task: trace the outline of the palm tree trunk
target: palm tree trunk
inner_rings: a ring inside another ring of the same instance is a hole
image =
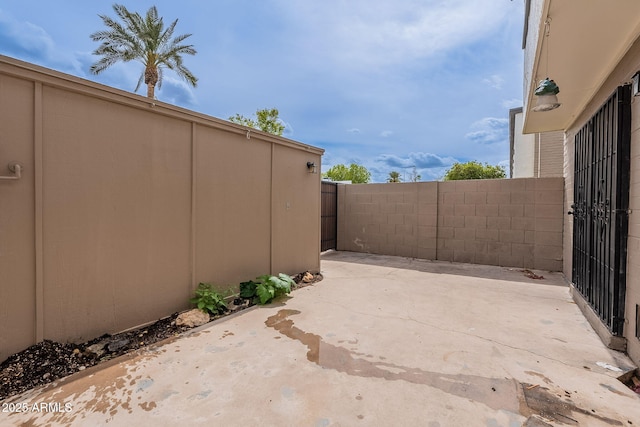
[[[157,83],[159,78],[158,73],[157,67],[154,65],[147,65],[145,71],[145,82],[147,85],[147,96],[152,99],[155,99],[155,86]]]

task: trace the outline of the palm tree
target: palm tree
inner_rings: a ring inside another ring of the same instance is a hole
[[[124,5],[113,4],[113,8],[116,14],[122,21],[121,23],[105,15],[99,15],[108,29],[96,32],[90,35],[91,39],[103,43],[92,53],[103,57],[90,67],[91,73],[98,74],[119,61],[125,62],[137,60],[143,63],[145,68],[138,81],[135,91],[138,90],[143,80],[147,87],[147,97],[155,99],[155,86],[161,87],[164,67],[174,71],[188,83],[195,87],[198,79],[183,65],[182,54],[194,55],[196,51],[192,45],[180,44],[192,34],[179,35],[172,39],[173,33],[178,20],[173,21],[165,30],[163,20],[159,17],[156,7],[152,6],[147,12],[144,18],[139,14],[129,12]]]
[[[393,171],[389,173],[389,177],[387,180],[388,183],[397,183],[401,182],[400,176],[399,172],[395,171]]]

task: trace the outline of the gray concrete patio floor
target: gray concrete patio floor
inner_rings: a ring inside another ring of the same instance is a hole
[[[426,261],[355,253],[331,252],[322,255],[323,282],[295,291],[290,299],[264,307],[257,307],[204,326],[180,338],[91,369],[50,386],[6,400],[30,409],[25,413],[0,413],[0,425],[161,426],[221,425],[237,426],[514,426],[527,425],[640,426],[640,398],[615,378],[621,374],[607,367],[632,369],[631,362],[622,354],[606,349],[571,299],[561,274],[542,272],[543,280],[530,279],[517,269]],[[60,405],[61,412],[33,412],[33,404]]]

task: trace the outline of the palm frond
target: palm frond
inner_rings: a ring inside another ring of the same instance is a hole
[[[137,92],[139,89],[144,79],[144,70],[140,75],[140,76],[137,82],[134,92]]]
[[[91,73],[98,74],[119,61],[125,62],[135,60],[139,60],[145,67],[136,85],[136,92],[145,78],[145,71],[150,67],[154,67],[158,75],[157,86],[161,86],[163,78],[163,68],[171,69],[183,79],[195,87],[197,79],[183,64],[182,55],[193,55],[197,52],[193,46],[181,43],[192,34],[184,34],[173,37],[178,20],[174,20],[168,27],[164,27],[163,18],[159,17],[157,9],[154,5],[147,11],[144,17],[136,12],[130,12],[124,5],[114,4],[113,9],[120,21],[105,15],[99,15],[107,29],[94,32],[89,37],[94,41],[101,42],[100,46],[92,53],[103,57],[90,67]]]
[[[162,46],[168,44],[175,29],[175,27],[179,19],[175,19],[167,28],[167,29],[162,32],[159,36],[159,45]]]
[[[163,77],[163,71],[162,67],[158,67],[158,88],[160,88],[162,87]]]

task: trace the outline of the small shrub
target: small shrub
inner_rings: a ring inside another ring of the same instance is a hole
[[[251,281],[252,280],[249,281],[240,283],[240,297],[250,299],[248,298],[252,298],[256,296],[256,290],[257,282]]]
[[[255,293],[259,303],[263,305],[268,303],[277,297],[286,294],[290,294],[292,286],[295,286],[295,283],[291,277],[281,272],[278,276],[264,275],[257,278],[258,280],[255,287]]]
[[[205,283],[199,283],[195,293],[195,297],[190,299],[190,302],[196,304],[197,308],[205,312],[209,312],[210,314],[215,315],[226,311],[227,307],[225,302],[223,296],[216,291],[212,289],[211,284]]]

